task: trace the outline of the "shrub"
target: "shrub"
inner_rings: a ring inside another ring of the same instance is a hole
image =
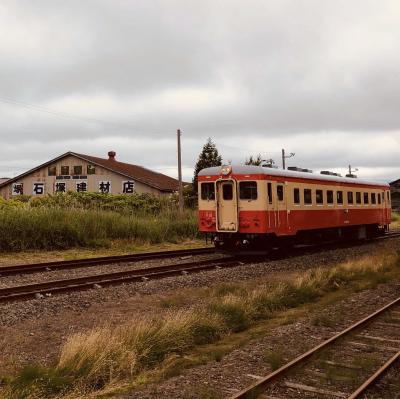
[[[128,239],[140,242],[158,243],[163,242],[175,242],[185,239],[194,239],[197,235],[197,221],[194,212],[187,211],[183,218],[176,214],[168,213],[156,216],[142,215],[124,215],[116,212],[75,209],[39,208],[16,208],[0,209],[0,251],[14,251],[30,249],[63,249],[78,246],[93,246],[103,241],[118,239]]]

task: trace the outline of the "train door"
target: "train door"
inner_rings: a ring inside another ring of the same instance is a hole
[[[287,201],[286,188],[284,182],[277,182],[276,187],[276,202],[277,224],[277,229],[283,234],[285,234],[288,228],[288,224]]]
[[[385,193],[384,191],[380,191],[382,192],[377,195],[380,196],[380,200],[378,200],[380,207],[380,223],[381,225],[385,225],[386,224],[385,219],[386,221],[386,208]]]
[[[216,185],[217,189],[217,231],[232,232],[236,232],[238,228],[237,192],[236,183],[234,180],[219,180]]]
[[[287,231],[288,227],[287,201],[286,200],[285,186],[284,182],[267,182],[267,191],[268,211],[268,219],[269,227],[275,231],[283,234]]]

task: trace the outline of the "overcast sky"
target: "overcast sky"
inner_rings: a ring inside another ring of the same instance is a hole
[[[164,0],[25,0],[0,0],[0,176],[12,177],[69,150],[102,157],[110,150],[116,150],[118,160],[145,166],[176,177],[176,128],[182,129],[184,178],[189,181],[198,155],[208,136],[214,140],[225,162],[241,162],[251,154],[275,159],[280,166],[280,148],[297,154],[288,164],[317,170],[330,169],[344,172],[349,163],[359,168],[358,176],[389,181],[400,177],[400,2],[396,0],[246,0]]]

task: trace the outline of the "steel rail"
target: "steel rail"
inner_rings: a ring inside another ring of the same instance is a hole
[[[40,271],[71,269],[83,267],[87,267],[96,266],[104,264],[112,264],[128,262],[136,262],[146,260],[169,258],[183,256],[207,254],[211,254],[215,252],[215,247],[207,248],[190,249],[141,253],[125,255],[112,256],[63,261],[56,261],[31,264],[24,264],[0,267],[0,277],[22,274],[34,273]]]
[[[256,397],[258,392],[277,379],[281,377],[291,369],[308,359],[317,352],[335,342],[346,335],[367,324],[379,315],[396,305],[400,303],[400,298],[397,299],[388,304],[361,320],[355,323],[346,329],[301,355],[296,358],[265,377],[234,395],[229,398],[232,399],[243,399]]]
[[[400,351],[399,351],[392,357],[380,368],[367,380],[351,395],[347,398],[350,399],[354,399],[358,398],[368,390],[378,379],[382,377],[385,372],[391,367],[392,367],[397,360],[400,359]]]
[[[126,282],[145,281],[152,279],[159,279],[183,274],[184,275],[190,272],[198,272],[217,268],[237,266],[243,262],[231,257],[229,258],[208,260],[147,268],[130,270],[118,272],[88,276],[70,279],[55,280],[42,283],[31,284],[0,289],[0,302],[7,302],[17,300],[33,298],[37,294],[49,294],[80,290],[84,290],[106,286],[122,284]]]
[[[8,276],[33,273],[43,271],[52,271],[97,266],[106,264],[131,263],[146,260],[151,260],[178,257],[181,256],[190,256],[215,253],[215,247],[204,248],[153,252],[113,256],[89,258],[73,260],[61,261],[44,262],[32,264],[23,264],[7,266],[0,266],[0,278]],[[307,251],[319,248],[327,248],[331,249],[333,245],[343,245],[343,242],[337,242],[335,243],[325,243],[302,246],[295,248],[302,255],[302,251]],[[357,243],[361,244],[375,240],[394,238],[400,236],[400,232],[395,232]],[[277,259],[281,258],[278,248]],[[298,253],[294,253],[291,255],[298,255]],[[352,244],[348,242],[344,244]],[[247,254],[252,256],[252,253]],[[275,260],[273,255],[272,260]]]

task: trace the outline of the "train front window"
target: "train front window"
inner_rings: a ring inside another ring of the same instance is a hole
[[[312,203],[312,194],[311,189],[304,189],[304,204],[309,205],[313,204]]]
[[[283,185],[278,185],[277,188],[277,193],[278,201],[283,201],[284,197],[284,192]]]
[[[226,200],[232,200],[233,198],[233,185],[231,184],[224,184],[223,187],[223,199]]]
[[[333,192],[332,190],[327,190],[327,202],[328,204],[332,204],[334,203]]]
[[[294,188],[293,195],[294,203],[296,204],[300,204],[300,192],[299,188]]]
[[[353,204],[354,202],[353,196],[353,192],[349,191],[348,193],[347,191],[347,200],[348,204]]]
[[[316,190],[316,203],[319,204],[323,204],[323,190]]]
[[[201,186],[201,199],[204,200],[215,200],[215,188],[214,183],[202,183]]]
[[[240,199],[243,200],[256,200],[257,198],[257,182],[253,181],[247,181],[239,183]]]
[[[342,205],[343,203],[343,192],[341,191],[337,191],[337,204]]]

